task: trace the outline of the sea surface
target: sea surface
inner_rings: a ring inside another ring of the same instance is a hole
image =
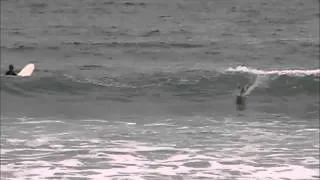
[[[1,0],[1,180],[42,180],[46,179],[95,180],[313,180],[319,179],[319,79],[320,75],[319,58],[319,0],[103,0]],[[28,63],[35,63],[36,69],[31,77],[7,77],[3,75],[11,63],[18,72]],[[246,109],[238,112],[235,105],[235,89],[246,84],[250,85]]]

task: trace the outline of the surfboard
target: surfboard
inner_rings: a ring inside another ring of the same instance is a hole
[[[30,76],[31,76],[35,68],[35,65],[33,64],[28,64],[16,75],[19,76],[23,77]]]

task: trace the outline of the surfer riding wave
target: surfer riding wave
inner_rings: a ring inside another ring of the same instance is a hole
[[[241,88],[241,87],[239,84],[238,87],[236,91],[236,102],[237,110],[244,110],[245,108],[246,102],[245,104],[246,99],[245,94],[248,88],[248,85],[245,86]]]

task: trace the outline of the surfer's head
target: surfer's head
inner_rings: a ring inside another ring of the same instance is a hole
[[[13,70],[14,68],[14,67],[11,63],[9,66],[9,70]]]

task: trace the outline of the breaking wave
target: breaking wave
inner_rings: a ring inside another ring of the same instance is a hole
[[[150,89],[177,94],[181,93],[183,94],[187,93],[191,96],[209,96],[229,95],[239,84],[243,85],[247,84],[251,85],[248,93],[254,93],[289,96],[299,94],[318,95],[319,89],[319,79],[320,69],[312,70],[262,70],[254,69],[243,66],[233,68],[228,68],[223,71],[183,70],[185,71],[171,72],[135,73],[117,76],[103,76],[92,78],[60,73],[53,73],[52,76],[36,76],[25,79],[2,77],[1,86],[1,91],[18,95],[37,95],[34,93],[77,95],[88,95],[94,92],[116,92],[129,93],[146,92]]]

